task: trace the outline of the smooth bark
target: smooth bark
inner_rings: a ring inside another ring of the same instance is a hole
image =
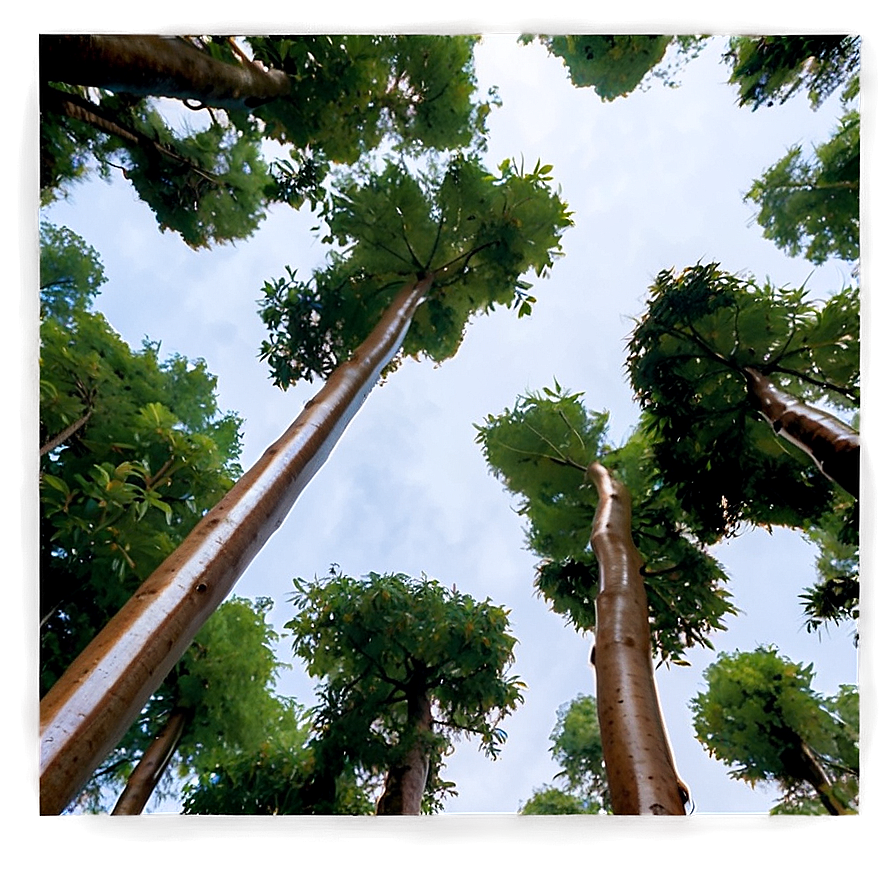
[[[201,626],[231,590],[243,571],[282,522],[301,492],[320,467],[402,343],[415,312],[425,297],[433,277],[429,275],[402,288],[385,314],[351,359],[339,366],[287,430],[199,523],[94,639],[41,701],[40,814],[57,814],[63,811],[119,740],[192,641]]]
[[[430,763],[427,748],[427,736],[432,732],[433,720],[430,700],[425,691],[411,692],[408,698],[408,716],[409,726],[417,735],[411,747],[399,763],[388,770],[382,795],[377,802],[376,815],[420,815],[422,800],[428,776]]]
[[[182,37],[155,35],[41,35],[40,40],[40,73],[43,80],[94,87],[141,96],[161,96],[198,101],[206,105],[224,108],[251,109],[265,102],[291,93],[291,80],[283,71],[263,69],[260,65],[246,61],[235,64],[217,60]]]
[[[186,725],[192,715],[192,710],[185,708],[178,708],[171,713],[162,729],[144,753],[129,777],[127,783],[110,815],[140,815],[167,767],[179,743]]]
[[[685,815],[683,787],[676,773],[657,694],[653,670],[647,599],[640,571],[643,562],[631,536],[631,498],[629,492],[597,461],[588,467],[588,475],[601,496],[591,532],[591,544],[600,566],[600,590],[596,599],[596,628],[593,660],[596,670],[598,719],[613,812],[617,815]]]
[[[860,460],[860,445],[858,432],[831,415],[804,403],[777,388],[767,377],[752,368],[744,368],[751,402],[778,434],[799,448],[812,458],[825,476],[843,488],[855,498],[859,498]]]

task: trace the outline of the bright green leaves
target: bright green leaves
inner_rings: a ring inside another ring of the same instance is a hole
[[[402,574],[382,575],[372,573],[359,581],[332,571],[328,578],[311,582],[296,580],[298,614],[286,627],[293,634],[295,655],[304,660],[311,675],[323,679],[318,691],[321,701],[312,714],[317,749],[327,756],[332,779],[351,769],[363,774],[383,775],[418,746],[429,755],[430,767],[423,811],[433,811],[453,786],[438,775],[453,736],[478,737],[485,752],[494,759],[507,735],[497,724],[523,701],[521,681],[507,674],[516,641],[508,631],[507,611],[426,579],[414,580]],[[421,730],[415,707],[429,704],[435,724],[431,730]]]
[[[505,673],[513,657],[514,638],[508,632],[507,610],[424,579],[416,581],[406,576],[374,574],[358,581],[337,573],[326,579],[309,583],[296,579],[298,614],[286,627],[293,634],[295,654],[306,662],[310,675],[326,679],[322,691],[331,695],[341,694],[342,713],[349,707],[356,716],[376,724],[368,739],[380,738],[381,746],[393,746],[407,735],[407,698],[425,692],[434,701],[436,718],[444,736],[461,733],[478,735],[487,754],[495,756],[505,735],[496,724],[522,701],[522,683]]]
[[[41,327],[40,442],[49,449],[41,457],[41,619],[41,691],[46,690],[120,606],[227,490],[238,473],[239,419],[218,413],[213,380],[202,361],[192,365],[178,356],[161,363],[155,346],[148,344],[136,353],[112,331],[102,315],[81,309],[86,300],[79,284],[81,265],[56,264],[67,255],[51,255],[57,268],[51,300],[45,302]],[[88,255],[89,283],[96,283],[95,256]],[[77,247],[77,242],[65,235],[66,247]]]
[[[264,122],[266,135],[297,147],[319,148],[334,163],[352,164],[387,138],[405,151],[426,147],[441,150],[467,146],[482,133],[488,105],[474,102],[476,84],[472,61],[476,37],[456,35],[298,35],[294,36],[251,36],[246,38],[257,59],[294,77],[291,96],[261,105],[252,114]]]
[[[569,73],[571,83],[577,87],[592,87],[602,100],[607,101],[628,95],[638,86],[649,72],[659,65],[670,45],[676,42],[676,37],[659,35],[564,35],[550,36],[540,35],[539,39],[548,49],[550,53],[562,59]],[[533,40],[533,35],[526,35],[521,39],[526,44]],[[660,76],[668,81],[669,73],[663,72]]]
[[[646,427],[654,441],[655,458],[666,482],[673,484],[696,532],[708,539],[734,531],[741,520],[802,527],[818,519],[830,504],[830,486],[807,456],[774,435],[769,425],[750,409],[744,369],[752,366],[795,397],[853,408],[858,400],[858,293],[851,288],[821,304],[808,299],[804,290],[779,289],[734,277],[709,264],[660,274],[651,289],[651,299],[629,342],[628,370],[637,398],[646,412]]]
[[[858,780],[858,699],[854,688],[842,688],[836,699],[826,700],[811,689],[813,670],[779,655],[773,646],[748,653],[720,654],[719,659],[707,669],[704,675],[708,688],[691,701],[697,737],[711,755],[731,767],[730,776],[754,784],[761,781],[777,781],[787,790],[804,785],[802,749],[807,746],[834,775]]]
[[[327,219],[330,234],[325,239],[341,248],[331,254],[329,267],[316,272],[312,281],[299,282],[294,271],[287,269],[288,277],[265,282],[261,314],[271,336],[260,347],[276,383],[281,386],[327,374],[348,357],[378,321],[399,286],[428,272],[436,278],[408,331],[401,353],[443,361],[457,352],[470,316],[502,305],[520,310],[535,301],[522,277],[529,269],[542,276],[559,256],[559,234],[571,224],[570,213],[558,194],[550,190],[550,166],[538,166],[527,175],[506,161],[496,176],[487,172],[477,160],[456,155],[442,167],[433,166],[415,176],[404,163],[388,160],[379,171],[368,169],[363,179],[344,178],[338,182]]]
[[[42,307],[48,308],[48,312],[59,319],[64,319],[69,309],[87,310],[105,282],[103,266],[96,250],[86,244],[82,238],[66,227],[57,227],[43,220],[40,225],[40,294]]]
[[[649,440],[638,430],[622,448],[612,449],[606,442],[607,415],[587,411],[579,395],[555,387],[519,398],[515,406],[477,426],[477,438],[490,468],[509,491],[523,499],[519,512],[527,517],[527,540],[530,548],[542,558],[535,583],[551,607],[581,630],[591,630],[595,624],[594,601],[599,589],[599,568],[588,543],[599,496],[584,475],[589,463],[598,458],[631,490],[633,507],[632,536],[645,562],[644,573],[654,650],[665,660],[680,660],[685,650],[696,644],[710,645],[708,633],[722,627],[721,618],[734,610],[722,585],[726,578],[722,570],[686,533],[674,493],[665,488],[654,467]]]
[[[758,206],[756,221],[763,229],[763,234],[791,256],[802,255],[815,264],[820,264],[833,256],[853,262],[859,258],[859,208],[860,130],[859,111],[846,112],[829,141],[815,148],[813,160],[805,159],[800,147],[795,147],[754,182],[745,198]]]

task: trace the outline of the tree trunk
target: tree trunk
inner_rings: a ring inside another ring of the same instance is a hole
[[[430,699],[424,690],[408,696],[408,724],[418,735],[410,749],[399,763],[389,768],[382,794],[377,802],[376,815],[419,815],[430,765],[427,746],[427,737],[432,731],[433,722]]]
[[[833,788],[832,782],[812,751],[805,743],[800,742],[800,752],[794,763],[793,777],[804,780],[812,786],[828,813],[834,815],[846,815],[857,814],[855,809],[842,801]]]
[[[601,497],[592,527],[591,544],[600,566],[600,590],[596,600],[596,632],[593,662],[596,670],[598,718],[613,815],[685,815],[683,793],[667,738],[654,678],[646,593],[639,570],[643,563],[631,537],[631,498],[629,492],[597,461],[588,467],[588,475]]]
[[[93,87],[141,96],[160,96],[195,100],[209,106],[239,109],[251,109],[265,102],[291,93],[290,77],[278,70],[268,70],[250,62],[234,64],[218,60],[181,37],[154,35],[40,35],[40,75],[43,80]]]
[[[110,815],[140,815],[148,800],[168,766],[179,743],[185,727],[193,713],[192,709],[178,708],[171,712],[165,725],[147,749],[130,775],[126,785]]]
[[[41,814],[58,814],[64,810],[106,755],[113,749],[150,697],[182,655],[206,620],[230,591],[247,566],[284,519],[305,486],[320,467],[402,343],[416,309],[424,299],[433,277],[429,275],[402,288],[383,317],[350,360],[340,365],[286,431],[199,522],[183,542],[142,585],[41,700]]]
[[[752,368],[744,368],[751,402],[778,434],[799,448],[812,458],[824,475],[855,497],[859,498],[859,477],[860,471],[859,436],[857,432],[830,414],[805,404],[777,388],[767,377]]]

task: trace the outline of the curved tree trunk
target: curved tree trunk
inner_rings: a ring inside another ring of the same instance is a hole
[[[805,404],[777,388],[767,377],[752,368],[744,368],[751,402],[778,434],[794,444],[812,458],[824,475],[855,497],[859,498],[860,450],[859,436],[856,431],[830,414]]]
[[[171,712],[165,725],[149,746],[130,775],[126,785],[110,815],[140,815],[148,800],[168,766],[181,738],[186,725],[193,713],[192,709],[178,708]]]
[[[430,765],[426,741],[426,736],[432,732],[433,719],[430,699],[424,691],[408,696],[408,708],[409,726],[421,735],[415,742],[401,762],[388,770],[383,792],[376,804],[376,815],[419,815]]]
[[[43,80],[94,87],[141,96],[161,96],[193,100],[221,108],[250,109],[265,102],[291,93],[291,80],[284,72],[266,69],[250,62],[234,64],[218,60],[181,37],[154,35],[40,35],[40,75]]]
[[[280,525],[303,489],[316,473],[402,343],[415,312],[433,281],[431,274],[402,288],[385,314],[351,359],[339,366],[287,430],[200,521],[182,543],[141,586],[41,700],[40,814],[57,814],[63,811],[119,740],[192,641],[199,629],[224,598],[261,548]]]
[[[631,498],[627,489],[596,461],[588,467],[588,475],[601,495],[592,530],[591,544],[600,566],[600,590],[596,600],[596,635],[593,661],[596,669],[598,718],[613,815],[685,815],[683,796],[667,737],[654,680],[646,591],[639,571],[643,563],[631,537]]]

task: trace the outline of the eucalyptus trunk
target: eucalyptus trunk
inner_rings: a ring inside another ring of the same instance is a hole
[[[149,746],[130,775],[124,789],[110,815],[140,815],[168,766],[179,744],[185,728],[193,714],[193,710],[181,707],[172,711],[162,729]]]
[[[251,109],[269,100],[288,95],[291,90],[291,80],[284,72],[266,69],[247,59],[235,64],[216,59],[182,37],[155,35],[41,35],[40,40],[40,75],[43,80],[94,87],[141,96],[161,96],[199,101],[209,106],[239,109]]]
[[[591,544],[600,566],[600,589],[596,599],[596,627],[593,660],[596,674],[598,719],[613,815],[684,815],[684,789],[676,773],[657,694],[653,668],[647,599],[640,571],[643,562],[631,536],[631,495],[598,461],[588,467],[588,475],[600,495],[591,535]]]
[[[180,545],[141,586],[41,700],[40,814],[57,814],[63,811],[119,740],[211,615],[288,513],[303,489],[316,473],[402,343],[412,319],[432,283],[431,274],[402,288],[375,328],[348,361],[340,364],[287,430],[200,521]]]
[[[408,720],[413,739],[411,747],[401,760],[388,770],[383,791],[376,805],[376,815],[420,815],[423,796],[429,772],[429,736],[432,732],[433,722],[431,702],[426,692],[421,690],[410,694],[408,698]]]
[[[767,377],[752,368],[744,368],[751,402],[778,434],[799,448],[812,458],[824,475],[843,488],[855,498],[859,498],[860,458],[859,433],[832,415],[804,403],[777,388]]]

